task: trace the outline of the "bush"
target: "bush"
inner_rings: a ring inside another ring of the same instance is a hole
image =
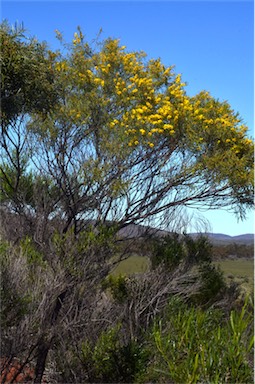
[[[184,238],[184,242],[187,250],[187,258],[189,263],[192,264],[198,264],[211,261],[213,253],[212,252],[213,248],[211,243],[210,242],[207,237],[201,235],[194,239],[190,236],[185,234]]]
[[[209,310],[203,311],[185,304],[174,297],[169,304],[164,318],[156,321],[152,333],[152,338],[148,346],[150,353],[150,364],[145,375],[140,376],[139,382],[143,383],[148,381],[162,383],[196,383],[200,382],[231,383],[244,383],[252,382],[253,374],[251,365],[253,342],[253,319],[252,312],[248,309],[246,300],[241,311],[232,311],[229,317],[226,321],[223,314],[220,310]]]
[[[105,289],[109,289],[114,299],[118,301],[120,303],[124,302],[128,296],[128,291],[126,283],[126,277],[123,275],[119,275],[115,277],[116,276],[109,275],[102,283],[103,288]]]
[[[182,241],[179,235],[175,233],[175,234],[166,236],[160,239],[154,239],[153,253],[151,258],[152,268],[154,269],[163,262],[166,267],[170,270],[176,267],[181,261],[185,255]]]
[[[224,293],[227,287],[224,278],[223,273],[218,266],[215,266],[209,262],[204,262],[199,267],[199,278],[201,282],[201,286],[197,295],[195,295],[195,301],[199,304],[205,304],[209,305],[216,300],[220,298],[219,295]]]
[[[142,349],[137,342],[131,340],[126,344],[122,344],[120,339],[119,328],[113,328],[104,333],[102,333],[95,347],[93,354],[93,360],[97,376],[100,382],[107,383],[115,383],[122,382],[126,383],[133,382],[135,376],[141,369],[144,365],[144,356],[142,352]]]
[[[206,237],[200,236],[194,240],[191,236],[184,234],[186,235],[181,236],[176,233],[172,234],[173,235],[168,235],[162,238],[154,240],[153,253],[151,260],[154,270],[160,263],[164,263],[167,268],[171,270],[178,266],[180,262],[185,261],[187,265],[191,266],[195,264],[199,264],[205,262],[210,262],[212,259],[212,246]]]
[[[129,383],[134,382],[136,375],[144,370],[146,366],[146,361],[147,355],[141,344],[140,344],[135,340],[128,340],[125,344],[122,339],[121,325],[110,328],[100,334],[96,343],[94,346],[87,341],[82,343],[80,359],[83,371],[87,371],[87,382],[100,383]]]

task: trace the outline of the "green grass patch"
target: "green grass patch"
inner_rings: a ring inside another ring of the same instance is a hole
[[[254,260],[252,259],[240,259],[232,260],[229,259],[218,262],[215,264],[219,265],[228,281],[234,280],[241,284],[244,289],[249,292],[253,291],[254,283]]]
[[[215,262],[215,265],[219,265],[225,276],[228,282],[233,281],[233,280],[241,284],[241,285],[246,291],[250,293],[253,291],[254,283],[254,259],[236,259],[234,260],[228,259],[224,260]],[[131,275],[137,273],[143,273],[149,270],[150,266],[150,261],[149,257],[136,255],[135,254],[122,261],[112,270],[111,274],[115,276],[122,274],[127,275]]]
[[[135,273],[143,273],[147,271],[150,267],[150,261],[148,257],[144,256],[134,255],[132,255],[126,259],[122,261],[112,270],[111,274],[116,276],[122,274],[127,275],[131,275]]]

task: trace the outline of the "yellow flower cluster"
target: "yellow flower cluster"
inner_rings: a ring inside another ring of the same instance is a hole
[[[105,42],[101,51],[89,57],[84,56],[83,46],[79,44],[81,40],[81,35],[75,34],[73,43],[75,47],[74,52],[75,57],[74,64],[69,69],[74,75],[73,79],[80,85],[81,90],[85,89],[84,96],[105,108],[105,126],[120,132],[120,136],[130,146],[146,145],[153,148],[162,135],[169,138],[171,142],[178,139],[180,130],[184,132],[187,142],[193,142],[196,149],[204,152],[208,138],[212,139],[218,149],[225,148],[240,151],[237,141],[244,140],[245,133],[239,124],[240,122],[227,103],[222,103],[212,98],[208,92],[203,92],[193,97],[188,97],[185,92],[185,84],[182,80],[180,74],[175,76],[171,67],[166,68],[159,59],[145,62],[143,53],[126,52],[126,47],[120,46],[118,40],[109,40]],[[67,65],[64,61],[56,63],[56,71],[67,70]],[[82,115],[79,110],[72,114],[78,119],[82,119]]]
[[[77,32],[75,32],[74,35],[73,44],[75,45],[80,43],[81,41],[81,39]]]
[[[185,83],[181,83],[181,77],[179,74],[175,77],[174,81],[168,88],[169,95],[170,95],[176,99],[182,99],[184,97],[185,93],[183,88],[185,85]],[[181,101],[183,100],[179,100]]]
[[[94,82],[94,84],[99,85],[101,85],[103,87],[105,85],[105,81],[103,79],[95,77],[93,80]]]
[[[55,66],[55,69],[60,72],[60,71],[64,71],[67,70],[68,67],[67,66],[66,62],[64,61],[60,62],[57,62]]]

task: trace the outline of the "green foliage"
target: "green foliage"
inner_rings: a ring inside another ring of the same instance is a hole
[[[159,239],[154,239],[154,247],[152,256],[151,260],[153,269],[157,266],[162,262],[164,263],[166,267],[170,270],[177,266],[183,261],[191,265],[198,264],[206,261],[210,262],[212,258],[212,246],[206,237],[200,236],[195,239],[188,235],[181,236],[176,233],[174,233]]]
[[[116,276],[110,275],[103,281],[102,285],[104,289],[105,289],[109,288],[112,295],[114,299],[121,303],[125,301],[128,296],[128,290],[126,284],[126,279],[125,275],[121,275]]]
[[[60,380],[76,382],[101,383],[128,383],[135,382],[135,376],[145,371],[148,354],[142,346],[136,341],[129,340],[124,343],[122,339],[121,325],[117,325],[109,328],[99,334],[97,339],[94,344],[91,341],[85,340],[80,343],[79,351],[71,350],[68,345],[68,361],[65,365],[61,360],[61,366],[62,375]],[[81,378],[76,381],[74,379]]]
[[[18,291],[6,287],[4,280],[1,275],[2,283],[1,281],[0,292],[1,299],[0,320],[2,329],[10,327],[18,326],[20,322],[29,312],[29,304],[31,303],[31,299],[30,295],[20,296]]]
[[[35,245],[30,237],[26,236],[25,238],[20,241],[20,244],[21,250],[24,255],[27,259],[28,264],[32,265],[36,265],[45,266],[46,264],[45,260],[43,260],[43,255],[36,249]]]
[[[212,259],[212,245],[206,236],[201,235],[196,238],[195,239],[188,235],[185,235],[184,240],[185,245],[187,250],[187,257],[188,261],[192,264],[196,264],[206,262],[210,262]]]
[[[54,73],[51,68],[52,59],[45,46],[34,39],[29,39],[25,36],[23,27],[12,28],[7,22],[3,22],[0,26],[1,76],[1,112],[2,124],[7,125],[14,122],[20,114],[35,112],[48,112],[56,100],[56,93],[54,87]]]
[[[70,268],[69,271],[72,275],[72,269],[76,271],[79,275],[79,267],[84,261],[85,256],[89,260],[96,259],[98,263],[93,265],[93,269],[100,268],[101,264],[109,260],[116,247],[114,239],[115,231],[115,227],[109,227],[106,225],[102,224],[97,227],[90,225],[86,226],[86,228],[77,235],[75,233],[74,228],[71,228],[64,234],[56,230],[52,238],[52,243],[57,254],[63,261],[66,268]]]
[[[223,273],[218,266],[216,266],[208,262],[200,264],[199,269],[199,278],[202,284],[198,294],[195,297],[195,301],[200,304],[210,304],[217,299],[217,295],[224,292],[226,288],[226,284],[224,278]]]
[[[16,169],[10,167],[9,165],[2,163],[0,169],[0,203],[8,201],[12,202],[15,201],[22,201],[27,204],[31,204],[33,200],[33,177],[32,173],[26,173],[26,163],[24,158],[23,164],[21,164],[20,174],[17,179],[17,173]],[[16,163],[15,153],[13,159]]]
[[[102,382],[109,381],[113,381],[115,378],[115,363],[116,365],[115,356],[116,351],[119,347],[118,334],[118,328],[111,328],[107,331],[102,333],[99,338],[93,352],[93,359],[96,371],[99,376],[101,376]]]
[[[75,35],[72,44],[65,45],[65,51],[55,53],[54,63],[51,67],[59,93],[58,105],[45,116],[33,116],[29,126],[39,149],[40,156],[52,160],[46,164],[50,175],[65,169],[72,180],[72,197],[81,212],[89,207],[104,217],[105,211],[110,220],[123,217],[132,222],[146,218],[183,204],[207,207],[218,206],[228,206],[243,213],[247,207],[251,207],[253,200],[253,143],[246,135],[248,129],[227,102],[221,102],[204,91],[193,97],[188,96],[180,75],[173,72],[173,67],[165,67],[159,59],[149,61],[144,53],[128,52],[115,39],[108,39],[92,46],[85,39],[80,29]],[[66,186],[67,173],[59,181],[63,190]],[[178,190],[178,194],[174,194],[172,190]]]
[[[94,348],[91,348],[88,343],[83,343],[82,350],[83,361],[85,365],[85,368],[90,370],[90,382],[111,383],[127,383],[134,382],[135,376],[139,373],[143,371],[145,366],[147,355],[141,346],[135,341],[130,341],[126,344],[121,343],[121,331],[120,326],[116,326],[107,330],[107,331],[101,333]],[[93,378],[91,375],[92,370],[93,372]]]
[[[225,321],[222,312],[215,310],[203,311],[197,308],[191,308],[174,298],[169,304],[164,319],[156,322],[153,331],[153,341],[149,348],[152,352],[147,374],[140,378],[139,383],[148,381],[163,383],[169,382],[180,383],[197,383],[202,382],[229,383],[252,382],[252,366],[251,368],[253,340],[253,320],[252,311],[247,309],[247,300],[240,312],[232,311],[229,319]]]
[[[185,256],[185,251],[183,246],[183,242],[178,234],[172,234],[174,235],[169,235],[161,239],[155,240],[154,245],[153,254],[151,260],[152,264],[152,268],[157,267],[162,261],[167,267],[167,268],[171,269],[177,266],[182,260]]]

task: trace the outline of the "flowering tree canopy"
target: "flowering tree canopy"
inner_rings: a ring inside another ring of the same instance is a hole
[[[113,220],[123,224],[142,221],[151,217],[158,217],[164,212],[180,206],[205,207],[211,208],[230,207],[242,216],[253,201],[253,143],[247,136],[247,128],[227,102],[221,102],[204,91],[192,97],[188,96],[180,75],[174,73],[173,67],[165,67],[159,59],[148,60],[145,54],[140,52],[130,52],[116,40],[109,39],[91,46],[85,40],[79,28],[71,44],[64,44],[64,52],[49,52],[49,67],[54,73],[55,88],[58,93],[58,103],[45,114],[37,111],[32,114],[27,128],[33,148],[31,161],[60,193],[52,209],[63,214],[69,224],[76,222],[81,216],[98,220]],[[57,32],[58,38],[62,41],[62,36]]]

